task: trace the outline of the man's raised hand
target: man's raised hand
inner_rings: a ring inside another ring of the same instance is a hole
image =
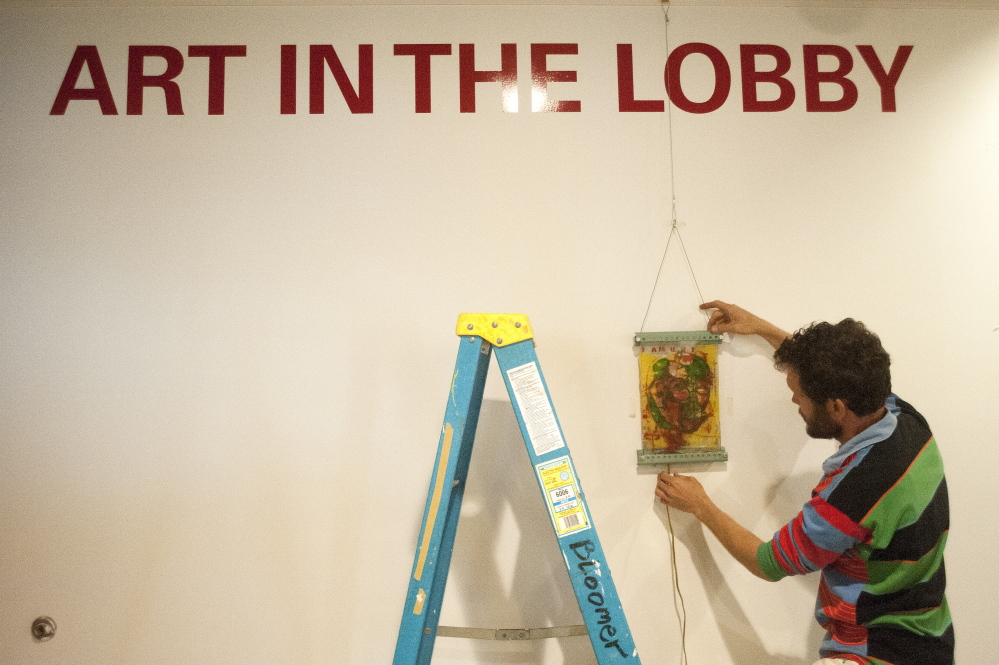
[[[717,300],[701,304],[699,308],[704,310],[713,309],[707,327],[710,332],[718,334],[727,333],[746,335],[760,335],[776,349],[790,335],[767,321],[736,305]]]

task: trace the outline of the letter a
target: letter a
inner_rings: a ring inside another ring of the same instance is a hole
[[[64,115],[71,100],[96,100],[99,104],[103,115],[117,115],[118,113],[96,45],[79,45],[76,49],[67,70],[49,115]],[[85,64],[87,65],[94,88],[80,88],[76,86]]]

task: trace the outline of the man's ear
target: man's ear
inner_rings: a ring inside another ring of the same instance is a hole
[[[833,399],[831,398],[826,401],[825,406],[827,413],[832,420],[838,424],[843,424],[852,413],[843,399],[839,398]]]

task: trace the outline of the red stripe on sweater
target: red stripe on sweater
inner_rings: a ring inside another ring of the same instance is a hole
[[[802,565],[798,549],[792,537],[789,525],[785,525],[779,532],[774,544],[780,551],[780,559],[786,562],[787,566],[781,565],[788,574],[797,575],[801,575],[811,572]],[[800,520],[800,516],[795,521]]]
[[[871,530],[855,522],[842,512],[824,499],[820,497],[815,497],[809,502],[820,516],[840,532],[861,542],[866,542],[871,536]]]
[[[801,555],[817,567],[822,568],[834,561],[840,556],[839,553],[833,552],[820,547],[813,542],[804,531],[804,522],[803,515],[800,513],[788,526],[792,531],[794,539],[798,546]]]
[[[831,591],[823,577],[819,586],[818,597],[824,613],[830,620],[824,626],[834,640],[842,644],[851,646],[863,644],[867,641],[867,629],[856,624],[856,606],[843,600]]]
[[[813,496],[817,495],[829,487],[835,477],[843,473],[846,468],[850,465],[857,456],[857,453],[853,453],[846,458],[838,468],[823,477],[819,484],[814,488],[812,494]]]
[[[870,579],[866,562],[857,554],[855,550],[851,549],[845,553],[828,567],[829,568],[854,580],[866,583]]]

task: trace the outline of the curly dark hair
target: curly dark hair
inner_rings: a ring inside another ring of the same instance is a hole
[[[783,342],[774,354],[774,366],[781,371],[791,367],[799,377],[801,388],[810,399],[818,404],[823,404],[829,399],[842,399],[849,409],[859,416],[869,415],[882,407],[891,392],[890,357],[881,344],[880,339],[861,322],[848,318],[834,324],[823,322],[814,323],[797,331]]]

